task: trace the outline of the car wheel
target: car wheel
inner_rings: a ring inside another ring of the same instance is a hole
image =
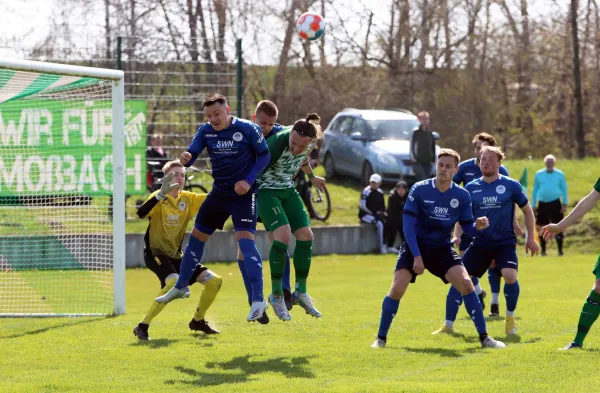
[[[374,172],[372,166],[368,161],[364,163],[362,173],[362,185],[366,187],[367,186],[369,185],[369,180],[371,176]]]
[[[332,153],[327,153],[325,157],[324,163],[325,173],[327,179],[333,179],[336,175],[335,169],[334,160],[331,154]]]

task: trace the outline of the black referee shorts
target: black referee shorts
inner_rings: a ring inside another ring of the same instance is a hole
[[[562,205],[559,199],[549,202],[539,202],[537,210],[536,224],[539,226],[543,226],[547,225],[551,223],[559,223],[563,219],[563,215],[561,211]]]

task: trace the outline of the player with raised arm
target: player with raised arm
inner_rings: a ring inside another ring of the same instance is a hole
[[[145,237],[144,260],[147,267],[157,275],[161,285],[161,296],[174,286],[179,276],[182,257],[181,246],[188,223],[195,215],[208,195],[181,191],[185,180],[185,168],[177,159],[166,163],[162,169],[164,174],[161,188],[153,193],[139,208],[137,212],[140,219],[149,218],[149,223]],[[190,330],[201,331],[207,334],[219,334],[217,330],[211,327],[204,319],[206,312],[213,302],[222,285],[222,278],[209,270],[204,265],[198,264],[187,282],[191,285],[196,282],[203,284],[204,288],[195,313],[189,324]],[[143,320],[134,328],[134,334],[141,340],[149,340],[148,330],[151,322],[164,308],[166,304],[154,301]]]
[[[470,278],[451,242],[450,233],[454,225],[458,222],[466,233],[472,236],[489,225],[486,217],[479,217],[474,221],[471,205],[471,198],[467,191],[453,182],[453,176],[457,173],[460,155],[451,149],[441,149],[438,155],[436,177],[415,183],[411,188],[403,213],[403,229],[406,240],[402,245],[397,260],[392,286],[383,302],[378,335],[371,347],[381,348],[386,346],[388,332],[393,319],[398,311],[399,303],[411,283],[426,269],[446,283],[450,283],[459,289],[464,299],[465,306],[475,325],[482,347],[497,348],[504,348],[505,344],[487,335],[486,323],[480,302]]]
[[[263,135],[267,140],[285,128],[281,125],[276,123],[278,116],[278,108],[272,101],[266,100],[258,102],[255,112],[252,116],[252,121],[260,127]],[[286,252],[286,263],[283,276],[283,288],[284,300],[289,311],[293,306],[290,278],[290,260],[289,253]],[[244,263],[244,257],[238,247],[238,255],[237,260],[244,283],[248,298],[248,302],[251,303],[251,286],[246,273]],[[263,324],[270,323],[266,311],[263,316],[256,321]],[[273,242],[272,232],[267,231],[268,236],[271,243]],[[260,216],[257,222],[261,222]]]
[[[592,326],[600,314],[600,256],[599,256],[592,272],[595,277],[594,285],[585,302],[581,311],[577,328],[577,332],[573,342],[560,350],[568,350],[582,348],[585,339]],[[583,198],[567,216],[558,223],[544,226],[541,231],[541,236],[548,242],[552,237],[562,233],[569,227],[574,224],[581,218],[587,214],[600,200],[600,178],[599,178],[590,193]]]
[[[490,134],[483,132],[475,135],[472,141],[475,157],[464,161],[459,164],[458,172],[454,177],[455,182],[464,186],[473,180],[480,178],[482,174],[480,167],[480,159],[481,151],[484,146],[497,146],[495,138]],[[499,316],[499,298],[501,278],[492,267],[488,271],[488,279],[492,294],[490,316]],[[462,256],[472,240],[470,237],[463,233],[459,225],[455,225],[453,242],[459,245],[459,254]],[[484,299],[487,294],[481,287],[478,277],[472,277],[474,286],[482,304],[482,307],[485,311],[485,306]],[[518,236],[522,236],[523,232],[518,223],[515,216],[513,223],[516,232]],[[503,164],[500,168],[500,175],[509,176],[509,172]],[[462,297],[459,297],[449,300],[461,302]]]
[[[292,233],[296,239],[293,261],[296,281],[295,291],[292,295],[294,303],[299,305],[309,314],[318,318],[322,314],[314,307],[307,293],[306,284],[310,269],[314,236],[310,228],[310,221],[302,200],[294,185],[293,177],[301,169],[316,187],[323,190],[325,186],[325,179],[313,175],[308,156],[321,135],[320,118],[316,113],[310,113],[306,118],[296,121],[294,125],[281,131],[267,141],[271,155],[270,163],[259,178],[259,214],[267,230],[274,234],[269,256],[271,270],[272,292],[268,299],[278,317],[285,321],[292,319],[283,298],[282,280],[289,243]]]
[[[231,216],[233,221],[236,240],[244,256],[246,273],[252,289],[252,304],[247,320],[254,321],[261,318],[267,307],[263,294],[263,283],[262,260],[254,242],[257,214],[256,178],[270,161],[270,154],[260,127],[253,123],[230,115],[230,109],[224,96],[217,94],[212,94],[207,97],[203,105],[208,122],[200,126],[188,150],[182,154],[180,160],[186,167],[191,165],[206,147],[212,164],[213,188],[199,210],[189,242],[184,254],[179,277],[175,286],[164,295],[155,299],[161,303],[167,303],[175,299],[189,297],[188,281],[201,261],[206,242],[216,229],[222,229],[226,220]]]
[[[512,221],[516,203],[523,212],[527,230],[526,251],[531,251],[532,256],[538,253],[539,248],[534,239],[535,221],[533,210],[519,182],[506,176],[501,175],[499,171],[504,154],[499,147],[486,146],[482,149],[480,166],[483,176],[468,183],[465,188],[471,195],[473,212],[473,216],[487,216],[490,227],[475,234],[472,241],[463,256],[463,263],[470,276],[480,277],[487,271],[493,261],[495,261],[495,269],[505,280],[504,293],[507,306],[505,329],[507,336],[516,334],[517,326],[515,316],[515,311],[519,297],[520,289],[517,278],[518,260],[516,248],[517,240]],[[448,294],[446,304],[446,320],[443,326],[433,334],[453,331],[453,327],[462,299],[458,290],[452,285]]]

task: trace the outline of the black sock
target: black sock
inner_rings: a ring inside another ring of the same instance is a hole
[[[542,252],[542,253],[546,253],[546,242],[540,235],[540,244]]]
[[[556,236],[557,246],[558,244],[558,250],[559,254],[562,254],[563,246],[563,234],[561,233]]]
[[[479,334],[480,343],[481,342],[483,342],[488,336],[488,334],[486,333],[483,333]]]

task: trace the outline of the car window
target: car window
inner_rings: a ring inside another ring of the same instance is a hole
[[[411,132],[414,128],[419,126],[419,123],[417,119],[397,120],[372,120],[368,121],[369,127],[371,128],[370,137],[371,140],[393,139],[410,139]]]
[[[353,131],[353,125],[354,119],[351,117],[345,116],[340,124],[338,131],[346,136],[350,136]]]
[[[343,117],[338,117],[334,122],[330,128],[330,130],[337,132],[339,132],[340,128],[341,125],[345,118],[345,117],[341,116]]]
[[[359,118],[356,118],[353,123],[352,129],[351,133],[355,133],[358,132],[364,135],[365,133],[366,135],[366,128],[365,126],[366,124],[364,120]]]

